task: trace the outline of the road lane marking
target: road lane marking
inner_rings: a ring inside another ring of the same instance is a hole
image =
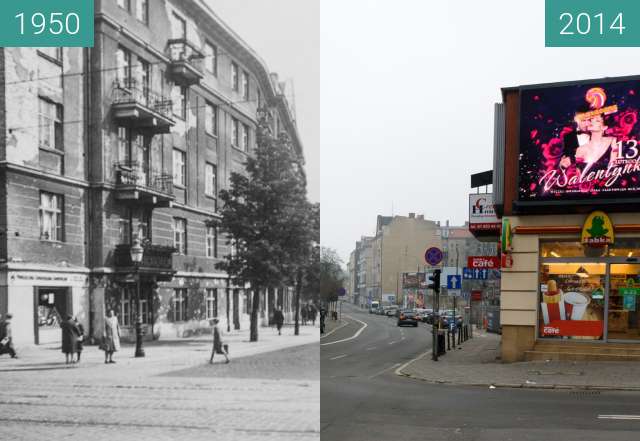
[[[330,360],[335,360],[346,357],[349,355],[347,354],[343,354],[335,357],[330,358]]]
[[[397,343],[397,341],[392,341],[387,344],[391,345]]]
[[[399,367],[395,370],[395,374],[400,376],[404,376],[406,375],[402,373],[402,370],[411,364],[423,358],[427,355],[431,353],[431,351],[428,351],[411,360]]]
[[[377,348],[375,347],[371,347],[366,349],[367,351],[374,350]]]
[[[598,419],[603,419],[622,420],[640,420],[640,415],[598,415]]]
[[[343,322],[343,324],[329,332],[329,333],[320,336],[321,339],[329,336],[338,330],[348,325],[348,323],[347,322]]]
[[[391,369],[398,367],[400,364],[401,363],[397,363],[393,365],[373,375],[367,378],[372,379],[382,374]]]
[[[352,336],[348,338],[320,344],[322,346],[326,345],[330,345],[343,342],[352,340],[358,337],[362,332],[368,325],[364,322],[354,318],[350,316],[346,316],[349,318],[362,324],[363,326]]]

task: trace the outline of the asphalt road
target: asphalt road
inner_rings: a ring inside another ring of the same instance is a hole
[[[515,440],[519,441],[538,440],[584,441],[591,440],[637,440],[640,433],[640,394],[627,392],[550,390],[495,389],[431,384],[398,376],[394,373],[397,367],[416,357],[430,347],[430,327],[421,324],[418,328],[398,328],[392,318],[372,315],[349,306],[343,306],[343,318],[348,324],[321,340],[321,440],[326,441],[426,440]],[[601,418],[610,415],[637,416],[637,419],[617,419]]]

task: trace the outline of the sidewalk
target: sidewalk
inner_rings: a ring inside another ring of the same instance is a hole
[[[500,358],[500,335],[474,329],[474,338],[440,356],[438,362],[431,361],[431,352],[426,353],[399,368],[396,374],[433,383],[476,386],[522,388],[559,389],[595,389],[640,391],[640,363],[632,362],[574,361],[539,361],[512,363],[501,363]]]
[[[117,381],[127,380],[133,381],[142,376],[146,378],[175,370],[204,364],[209,360],[212,344],[212,336],[200,336],[195,338],[144,342],[145,358],[134,358],[135,344],[121,344],[121,350],[114,354],[115,365],[104,365],[104,352],[98,349],[98,345],[85,345],[80,364],[66,365],[59,344],[17,347],[19,359],[15,360],[5,356],[0,356],[0,370],[1,374],[48,370],[49,375],[69,369],[74,369],[78,375],[77,379],[82,383],[84,370],[92,373],[85,378],[89,381],[92,375],[117,372]],[[275,328],[259,328],[258,342],[249,342],[249,330],[232,331],[223,335],[224,342],[229,345],[230,360],[301,345],[319,342],[319,326],[301,326],[299,335],[295,337],[293,326],[284,326],[280,337]],[[218,356],[215,362],[220,362],[222,357]]]

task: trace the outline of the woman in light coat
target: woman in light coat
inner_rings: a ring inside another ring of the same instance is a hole
[[[118,320],[113,310],[110,310],[107,317],[105,319],[105,328],[103,336],[103,349],[105,352],[105,363],[115,363],[112,358],[114,352],[120,350],[120,329]]]

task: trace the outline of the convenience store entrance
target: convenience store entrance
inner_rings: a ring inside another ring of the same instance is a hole
[[[640,316],[638,303],[640,292],[640,264],[609,264],[609,279],[607,325],[607,338],[609,341],[624,340],[631,340],[640,341]]]

